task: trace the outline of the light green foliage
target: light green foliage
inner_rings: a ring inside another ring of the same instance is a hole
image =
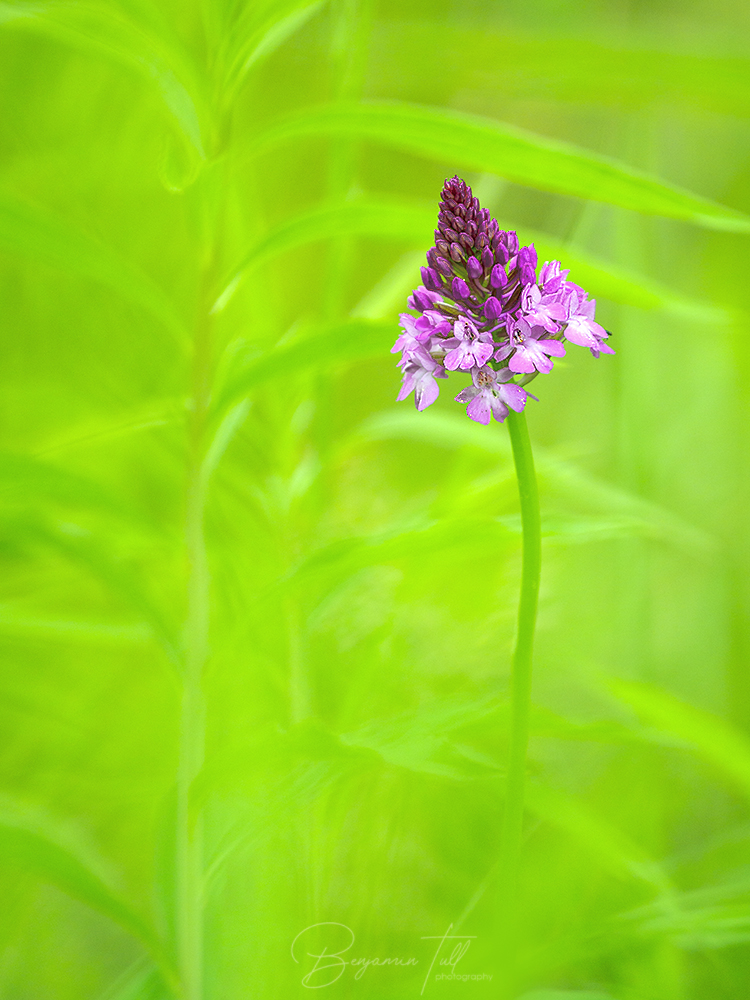
[[[259,1000],[308,996],[311,955],[355,939],[346,959],[415,958],[417,965],[352,965],[320,995],[385,1000],[444,994],[523,1000],[745,1000],[750,979],[750,646],[747,281],[750,247],[748,12],[741,3],[650,4],[391,0],[8,0],[0,4],[0,647],[0,881],[0,1000]],[[596,361],[576,347],[534,386],[528,412],[541,492],[544,554],[519,911],[512,915],[519,955],[513,971],[497,960],[498,859],[509,713],[507,684],[520,577],[520,516],[507,428],[472,424],[453,400],[460,377],[426,413],[394,401],[399,380],[390,346],[431,236],[442,178],[459,172],[497,216],[593,294],[618,354]],[[438,937],[450,927],[472,940],[450,983],[426,976]]]

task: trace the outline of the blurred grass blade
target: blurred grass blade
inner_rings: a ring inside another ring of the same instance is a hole
[[[281,378],[287,378],[300,372],[332,367],[361,359],[380,356],[387,357],[391,345],[398,332],[394,323],[370,323],[359,319],[317,328],[298,338],[257,356],[239,360],[234,370],[227,375],[226,382],[215,407],[220,413],[225,406],[266,382]]]
[[[137,645],[147,643],[153,639],[153,634],[146,624],[122,625],[115,625],[104,622],[55,619],[49,619],[28,614],[20,614],[10,606],[0,604],[0,634],[7,636],[31,637],[98,645]]]
[[[8,516],[0,521],[0,543],[7,545],[10,550],[26,549],[30,551],[41,548],[57,552],[71,563],[80,567],[105,584],[111,593],[116,595],[129,607],[137,611],[161,644],[172,667],[178,669],[180,662],[180,642],[161,610],[144,588],[137,572],[127,563],[112,556],[90,532],[76,524],[68,522],[58,524],[46,522],[42,519],[23,515],[19,517]]]
[[[168,989],[158,969],[150,961],[142,960],[135,963],[108,989],[95,1000],[168,1000],[175,996],[174,992]]]
[[[557,37],[514,30],[507,22],[500,31],[485,28],[481,32],[455,21],[430,20],[430,47],[424,47],[424,26],[417,20],[401,19],[383,29],[384,37],[379,49],[383,77],[402,72],[406,63],[413,74],[428,78],[449,62],[457,51],[472,51],[472,59],[461,68],[464,87],[503,94],[506,100],[573,102],[604,107],[611,114],[616,108],[642,112],[644,108],[684,106],[694,113],[697,108],[745,118],[750,112],[750,60],[728,46],[686,52],[669,31],[618,32],[618,36],[588,37],[583,31],[567,32]]]
[[[672,290],[647,277],[607,261],[601,260],[578,247],[557,241],[548,234],[519,227],[519,239],[526,244],[534,243],[541,261],[548,260],[558,260],[571,271],[570,279],[585,288],[592,298],[604,297],[616,302],[648,310],[662,309],[684,319],[696,322],[727,323],[731,318],[730,313],[720,306],[698,299],[693,299]],[[501,226],[512,228],[509,223],[501,221]]]
[[[537,781],[529,782],[527,793],[528,808],[541,818],[565,831],[587,850],[592,856],[612,874],[619,878],[634,878],[644,881],[658,889],[662,893],[672,892],[670,880],[660,865],[652,859],[623,832],[610,823],[584,802]]]
[[[690,746],[705,760],[710,762],[747,796],[750,797],[750,738],[726,720],[678,699],[668,692],[647,684],[616,678],[609,678],[603,682],[620,701],[630,706],[647,722],[676,736]]]
[[[49,510],[50,504],[105,511],[121,517],[132,518],[132,511],[121,499],[109,493],[96,482],[33,456],[0,451],[0,504],[13,505],[25,507],[41,505]]]
[[[38,32],[86,51],[90,51],[135,71],[154,86],[178,131],[199,158],[205,156],[201,122],[203,101],[198,99],[194,74],[184,53],[176,50],[174,42],[156,38],[125,18],[115,8],[92,4],[40,0],[42,2],[0,3],[0,25]]]
[[[513,535],[496,519],[462,517],[460,521],[445,518],[436,522],[423,517],[399,523],[393,523],[385,530],[372,534],[338,539],[314,551],[300,561],[288,574],[281,578],[279,585],[300,590],[309,595],[321,588],[327,594],[339,582],[366,566],[389,564],[420,556],[429,557],[439,553],[444,557],[451,551],[464,559],[474,556],[479,559],[490,545],[498,557],[505,549],[514,548],[517,543]]]
[[[730,877],[721,882],[676,894],[665,907],[661,899],[622,914],[620,919],[638,922],[639,930],[644,935],[658,937],[664,935],[669,936],[678,946],[687,950],[717,949],[735,946],[750,941],[750,905],[748,898],[750,883],[746,869],[740,869],[739,877]]]
[[[0,193],[0,249],[27,257],[58,269],[100,282],[114,291],[127,301],[135,303],[157,319],[181,341],[184,337],[184,325],[169,298],[155,282],[134,265],[124,260],[111,248],[45,209],[38,208],[22,202],[5,193]]]
[[[324,4],[325,0],[274,0],[264,12],[262,3],[248,4],[239,22],[234,25],[229,38],[233,44],[227,57],[228,67],[225,86],[225,101],[230,104],[248,72],[267,58],[307,22]]]
[[[583,198],[601,201],[637,211],[689,221],[708,228],[733,232],[750,232],[750,217],[696,195],[615,160],[485,118],[418,105],[382,102],[351,105],[327,105],[288,116],[255,137],[251,148],[259,153],[281,142],[320,134],[350,136],[383,143],[411,153],[448,163],[448,170],[470,169],[497,174],[519,184]]]
[[[480,426],[459,416],[434,412],[417,413],[401,408],[379,412],[366,420],[353,432],[350,439],[342,446],[342,450],[371,442],[394,440],[410,440],[415,442],[433,444],[443,448],[473,447],[489,454],[510,458],[511,453],[509,439],[505,434],[484,434]]]
[[[250,408],[249,400],[242,400],[231,408],[222,421],[217,430],[206,453],[201,468],[201,477],[205,488],[234,436],[242,425]]]
[[[592,298],[608,300],[646,310],[662,310],[690,322],[722,325],[731,322],[734,317],[730,311],[705,300],[689,298],[641,275],[595,257],[576,246],[555,241],[550,235],[516,226],[521,244],[534,244],[541,261],[558,260],[571,271],[570,280],[586,288]],[[352,317],[375,320],[382,319],[404,310],[408,294],[420,281],[420,268],[425,262],[425,250],[408,251],[369,291],[352,310]],[[507,228],[514,229],[513,224],[500,222]]]
[[[435,221],[435,209],[426,205],[385,200],[363,199],[354,202],[315,208],[281,224],[260,240],[238,264],[224,282],[225,286],[214,307],[214,311],[220,311],[226,304],[246,272],[269,261],[286,252],[313,243],[344,236],[372,236],[398,240],[428,247]],[[418,283],[418,268],[415,272],[415,283]]]
[[[80,843],[72,845],[70,837],[55,829],[51,821],[28,816],[21,810],[15,810],[7,801],[0,804],[0,866],[20,870],[51,884],[112,920],[147,947],[151,954],[162,964],[164,960],[161,946],[152,928],[124,901],[111,889],[97,869],[102,866]]]
[[[214,307],[217,313],[227,304],[247,272],[291,250],[328,239],[344,236],[364,236],[395,240],[424,248],[418,253],[407,255],[396,266],[394,275],[388,277],[383,288],[355,309],[354,316],[376,319],[405,308],[408,292],[420,283],[420,266],[425,263],[425,251],[432,244],[436,213],[434,206],[386,199],[368,198],[342,204],[319,207],[283,223],[260,240],[246,255],[225,280],[223,290]],[[727,313],[719,308],[680,295],[649,279],[592,257],[582,250],[560,243],[547,234],[521,228],[517,231],[522,242],[535,244],[540,260],[556,259],[572,270],[571,279],[587,288],[592,297],[604,296],[616,301],[646,309],[666,309],[686,318],[716,322],[727,321]]]
[[[589,531],[633,530],[707,555],[715,550],[715,540],[664,508],[595,478],[572,463],[557,458],[539,446],[535,450],[540,483],[543,490],[605,512],[607,520],[596,522],[579,517],[578,524],[572,520],[566,525],[564,519],[548,523],[548,529],[583,534]],[[445,448],[473,447],[494,456],[510,457],[510,446],[506,435],[482,434],[482,428],[462,418],[438,412],[417,413],[413,410],[400,409],[381,412],[366,420],[341,446],[341,454],[370,442],[393,440],[409,440]],[[504,518],[507,527],[516,528],[519,522]]]
[[[459,780],[498,774],[496,761],[463,747],[456,737],[456,733],[498,714],[498,701],[492,698],[477,700],[453,700],[449,702],[440,701],[414,712],[405,713],[394,718],[373,720],[355,732],[343,734],[340,740],[347,746],[363,748],[374,751],[388,764],[419,773]]]

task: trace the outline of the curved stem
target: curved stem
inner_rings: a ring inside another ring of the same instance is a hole
[[[532,658],[541,566],[541,532],[539,500],[531,443],[524,414],[511,411],[507,419],[518,483],[523,533],[523,551],[521,585],[516,642],[511,669],[511,713],[506,794],[501,843],[501,892],[506,911],[512,909],[517,895],[518,871],[521,849],[524,806],[524,795],[532,674]]]
[[[202,1000],[204,994],[203,971],[203,883],[202,816],[191,807],[191,790],[203,766],[206,722],[203,678],[209,650],[210,600],[210,580],[204,525],[207,484],[206,458],[213,361],[213,320],[211,309],[216,289],[216,262],[220,215],[211,189],[196,188],[195,195],[206,214],[205,246],[193,349],[188,432],[188,454],[185,535],[185,548],[187,559],[187,618],[185,626],[185,664],[180,721],[177,796],[176,862],[175,873],[177,955],[182,989],[181,1000]],[[203,183],[209,185],[212,179],[204,176]]]
[[[209,579],[204,532],[205,482],[202,466],[207,406],[208,349],[209,339],[206,327],[199,330],[195,346],[186,521],[186,551],[188,559],[188,612],[186,626],[186,659],[180,722],[180,748],[177,791],[177,842],[176,875],[178,959],[184,1000],[202,1000],[203,924],[201,819],[191,814],[191,789],[203,763],[205,731],[205,711],[202,682],[208,647],[209,611]]]

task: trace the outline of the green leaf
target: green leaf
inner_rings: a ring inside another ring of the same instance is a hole
[[[728,311],[712,303],[690,298],[674,291],[646,277],[607,261],[603,261],[573,245],[559,242],[547,234],[521,227],[518,231],[519,239],[525,244],[534,243],[541,261],[546,260],[558,260],[571,271],[570,279],[586,289],[592,298],[604,297],[613,301],[647,310],[660,309],[691,321],[718,324],[730,322],[731,317]],[[506,222],[500,222],[506,228],[517,228]]]
[[[131,508],[94,481],[34,456],[0,451],[0,505],[28,507],[44,507],[49,511],[51,504],[66,508],[75,507],[106,512],[128,520],[134,520]]]
[[[324,0],[274,0],[269,4],[255,3],[247,5],[242,15],[229,34],[230,48],[226,58],[228,68],[225,74],[225,104],[231,103],[247,74],[271,55],[288,39],[309,21],[324,4]]]
[[[166,985],[158,969],[148,960],[144,959],[136,962],[102,994],[98,996],[96,1000],[169,1000],[176,995]]]
[[[647,722],[677,737],[720,771],[736,787],[744,794],[750,797],[750,739],[728,721],[683,701],[666,691],[648,684],[616,678],[608,678],[602,682],[620,701],[630,706]]]
[[[672,893],[671,883],[663,868],[625,834],[581,800],[536,781],[528,782],[526,798],[528,808],[543,819],[565,831],[587,850],[596,861],[617,878],[634,878],[644,881],[658,889],[662,893]]]
[[[293,249],[341,236],[365,236],[397,241],[424,248],[421,252],[407,255],[396,266],[394,274],[386,277],[384,287],[362,302],[353,313],[358,318],[381,319],[404,308],[408,292],[420,282],[419,272],[427,248],[432,244],[436,215],[435,206],[380,198],[363,198],[337,205],[325,205],[304,213],[281,224],[256,243],[223,282],[223,290],[213,309],[218,313],[229,301],[249,271]],[[587,289],[592,297],[600,296],[645,309],[665,309],[685,318],[713,322],[727,322],[728,316],[725,311],[709,304],[687,298],[644,277],[595,258],[578,248],[563,244],[546,234],[520,227],[519,237],[523,244],[535,243],[540,260],[559,260],[572,271],[571,279]],[[509,222],[504,222],[506,229],[518,228]]]
[[[0,194],[0,249],[25,256],[58,269],[92,279],[110,288],[127,301],[135,303],[157,319],[180,340],[184,340],[184,325],[170,299],[157,284],[136,266],[124,260],[111,248],[45,209],[35,207],[20,201],[8,194]]]
[[[390,529],[369,535],[341,538],[321,547],[302,560],[280,581],[279,585],[311,592],[314,586],[322,582],[326,592],[337,581],[367,566],[395,562],[421,555],[430,556],[440,553],[444,558],[451,552],[466,560],[474,555],[479,559],[490,547],[498,558],[504,550],[515,544],[513,537],[497,519],[463,517],[457,520],[447,519],[436,521],[421,517],[390,525]]]
[[[384,37],[378,50],[380,71],[385,78],[408,71],[415,80],[429,79],[459,51],[472,51],[472,60],[462,68],[462,85],[468,90],[502,93],[505,100],[569,102],[604,107],[610,115],[614,110],[685,107],[692,113],[698,108],[746,118],[750,109],[750,62],[743,54],[734,54],[729,45],[715,51],[685,51],[668,31],[618,30],[616,40],[611,34],[598,38],[570,29],[555,38],[514,30],[505,22],[501,31],[472,28],[453,21],[448,23],[432,18],[427,29],[422,21],[400,19],[383,28]],[[430,46],[422,44],[426,29],[430,37]]]
[[[360,320],[354,320],[313,328],[297,338],[259,355],[239,358],[231,372],[227,375],[225,384],[216,403],[216,410],[221,411],[229,404],[267,382],[322,368],[332,368],[338,365],[373,357],[387,357],[391,345],[397,334],[396,325],[389,323],[373,323]]]
[[[455,733],[464,727],[481,722],[489,716],[497,714],[498,702],[493,698],[477,700],[457,699],[448,702],[440,701],[414,712],[405,713],[390,719],[376,719],[352,733],[341,734],[341,742],[349,746],[374,750],[387,764],[419,773],[460,780],[498,774],[497,764],[490,758],[486,758],[459,743]]]
[[[204,101],[198,97],[195,73],[186,55],[177,46],[176,41],[157,38],[143,27],[128,20],[111,7],[80,3],[41,0],[41,2],[0,3],[0,25],[39,32],[62,42],[104,57],[137,73],[155,87],[170,118],[185,141],[199,158],[204,158],[201,118],[205,116]]]
[[[313,243],[337,237],[357,235],[387,238],[428,247],[431,243],[432,233],[435,223],[435,209],[425,205],[381,199],[365,199],[336,205],[325,205],[304,213],[278,226],[252,247],[224,282],[225,286],[214,307],[215,313],[223,309],[248,271],[267,262],[288,251]]]
[[[700,950],[726,948],[750,941],[750,906],[748,902],[750,883],[746,870],[738,877],[728,878],[721,882],[675,894],[667,900],[658,900],[621,915],[621,919],[638,923],[639,930],[644,936],[668,937],[684,950]]]
[[[750,232],[750,218],[739,213],[617,161],[486,118],[407,103],[374,102],[351,105],[327,105],[286,117],[255,137],[251,147],[256,154],[284,141],[318,135],[344,135],[377,142],[450,164],[449,169],[470,169],[497,174],[517,183],[559,193],[606,202],[637,211],[689,221],[708,228],[736,232]]]
[[[542,448],[535,447],[535,459],[542,488],[564,498],[601,510],[606,516],[604,521],[592,522],[591,517],[548,522],[548,529],[561,535],[565,532],[572,538],[600,537],[614,531],[641,534],[700,552],[709,553],[715,548],[714,540],[667,510],[595,478],[573,464],[557,458]],[[378,413],[364,422],[341,447],[342,454],[365,443],[389,440],[409,440],[445,448],[473,447],[494,456],[510,460],[510,446],[507,435],[486,433],[486,429],[458,415],[454,416],[434,411],[419,413],[407,408]],[[518,520],[503,518],[504,526],[517,529]],[[507,476],[502,470],[499,474],[503,482]]]
[[[531,710],[531,732],[536,737],[559,739],[569,741],[588,741],[607,744],[626,745],[636,743],[684,748],[685,743],[678,738],[652,727],[636,726],[627,726],[620,722],[608,718],[582,722],[572,720],[558,714],[546,707],[534,704]]]
[[[20,549],[31,551],[42,548],[57,552],[71,563],[80,567],[102,582],[128,606],[137,611],[150,628],[166,653],[171,666],[177,669],[180,663],[180,641],[162,611],[147,592],[137,572],[126,562],[112,555],[101,541],[90,532],[74,523],[55,523],[28,515],[0,519],[0,538],[11,550]],[[136,626],[136,635],[141,634],[141,629]]]
[[[165,960],[160,943],[154,931],[108,884],[101,872],[102,864],[88,848],[46,817],[19,809],[6,801],[0,803],[0,866],[22,871],[50,884],[108,917],[143,944],[163,967]]]
[[[0,604],[0,635],[31,636],[36,638],[57,640],[99,645],[137,645],[147,643],[153,639],[153,633],[147,625],[140,623],[129,625],[111,624],[106,622],[53,619],[20,613],[10,606]]]

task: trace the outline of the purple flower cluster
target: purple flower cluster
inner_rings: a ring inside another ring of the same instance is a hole
[[[551,372],[554,358],[565,356],[564,340],[590,349],[594,356],[614,353],[606,342],[609,333],[594,320],[595,304],[580,287],[567,280],[568,272],[556,261],[544,263],[537,277],[537,255],[533,245],[520,248],[517,233],[502,231],[487,209],[482,209],[468,185],[457,177],[445,182],[442,192],[434,247],[427,254],[428,266],[421,269],[423,284],[412,292],[407,305],[419,315],[400,314],[401,333],[391,351],[400,352],[403,383],[397,400],[403,400],[414,390],[416,407],[421,411],[435,401],[439,393],[438,379],[447,378],[449,371],[470,371],[473,383],[454,398],[466,404],[469,418],[487,425],[493,414],[498,421],[504,420],[510,408],[520,412],[524,408],[528,394],[522,386],[538,374]]]

